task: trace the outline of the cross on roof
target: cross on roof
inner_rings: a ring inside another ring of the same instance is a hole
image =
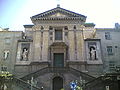
[[[57,7],[60,7],[60,0],[57,0]]]

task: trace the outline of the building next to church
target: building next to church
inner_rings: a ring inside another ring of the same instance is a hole
[[[16,57],[17,45],[17,41],[22,38],[23,31],[9,31],[8,29],[4,29],[0,28],[0,71],[8,71],[12,73],[14,73],[14,66],[16,61]]]
[[[33,25],[24,25],[25,31],[26,32],[16,31],[15,32],[9,31],[0,31],[0,39],[2,43],[0,43],[1,49],[0,60],[3,62],[0,64],[2,69],[1,70],[7,69],[11,72],[14,73],[17,78],[21,78],[22,80],[26,81],[30,80],[32,76],[36,82],[38,87],[44,87],[45,90],[59,90],[63,88],[66,90],[70,90],[70,83],[77,80],[79,82],[83,81],[83,83],[88,82],[94,79],[94,78],[104,74],[105,73],[116,72],[116,67],[119,67],[120,63],[120,28],[119,24],[116,24],[115,28],[95,28],[95,24],[93,23],[86,23],[86,16],[64,9],[59,6],[57,6],[57,7],[42,13],[36,15],[31,17],[31,21],[33,22]]]

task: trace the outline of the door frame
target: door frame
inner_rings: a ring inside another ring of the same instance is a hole
[[[54,83],[53,82],[54,78],[57,78],[58,77],[62,79],[62,86],[64,89],[64,78],[60,76],[54,76],[52,79],[52,85],[51,83],[52,87],[52,90],[53,90],[54,86],[53,88]]]
[[[63,55],[63,59],[62,63],[63,65],[62,66],[58,66],[59,67],[64,67],[65,60],[65,56],[64,53],[53,53],[53,67],[56,67],[58,67],[54,65],[56,64],[55,63],[55,61],[54,57],[55,59],[55,54],[62,54]]]

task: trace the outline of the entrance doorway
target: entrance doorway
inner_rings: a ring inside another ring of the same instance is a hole
[[[53,66],[56,67],[64,67],[64,53],[54,53],[54,57]]]
[[[120,90],[120,80],[118,80],[118,90]]]
[[[58,77],[53,78],[53,90],[59,90],[63,88],[63,78],[62,78],[58,76]]]

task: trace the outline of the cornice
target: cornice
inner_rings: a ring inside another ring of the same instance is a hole
[[[33,42],[33,40],[29,39],[20,39],[22,40],[18,40],[18,42]]]
[[[49,18],[51,17],[48,17],[44,18],[36,18],[32,19],[33,21],[40,20],[79,20],[85,22],[85,19],[81,17],[53,17]]]
[[[80,14],[67,10],[60,7],[58,7],[53,9],[52,9],[42,13],[36,15],[31,17],[32,22],[33,21],[40,20],[80,20],[85,22],[86,18],[86,16]],[[52,15],[57,14],[55,13],[60,13],[67,16],[68,17],[58,17],[60,16],[53,17],[49,17]]]

